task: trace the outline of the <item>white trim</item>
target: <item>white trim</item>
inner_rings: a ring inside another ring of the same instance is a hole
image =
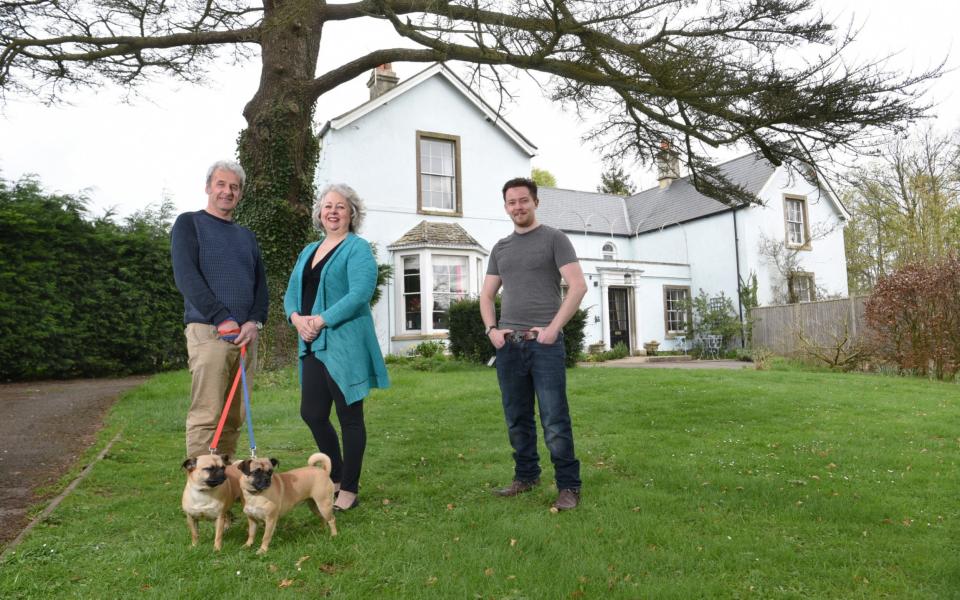
[[[352,123],[434,76],[439,75],[443,77],[468,100],[484,114],[487,122],[494,124],[498,128],[526,153],[531,157],[537,155],[537,148],[501,116],[496,113],[479,95],[468,87],[451,71],[443,63],[436,63],[410,78],[406,79],[390,90],[373,100],[363,104],[356,108],[327,122],[321,133],[321,138],[327,128],[338,130]]]
[[[398,283],[393,291],[397,296],[396,316],[397,320],[396,330],[388,332],[392,339],[398,336],[422,336],[447,335],[448,329],[433,329],[434,298],[434,283],[433,260],[435,256],[450,256],[466,259],[466,271],[464,275],[464,282],[466,286],[465,297],[478,297],[480,292],[479,286],[483,280],[478,275],[483,263],[483,255],[476,249],[458,249],[447,247],[420,246],[416,248],[405,248],[391,251],[395,273],[399,273]],[[419,261],[420,295],[420,329],[406,329],[406,308],[404,300],[405,293],[403,267],[403,259],[408,257],[417,257]]]

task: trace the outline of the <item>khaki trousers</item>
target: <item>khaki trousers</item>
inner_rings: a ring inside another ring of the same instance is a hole
[[[188,356],[188,363],[192,376],[191,405],[186,418],[186,446],[187,456],[192,458],[209,453],[220,417],[239,365],[240,347],[219,339],[215,325],[191,323],[185,328]],[[220,455],[235,456],[239,431],[244,419],[242,380],[236,391],[218,445],[218,451]],[[252,373],[255,362],[257,341],[248,346],[245,364],[248,389],[252,386]]]

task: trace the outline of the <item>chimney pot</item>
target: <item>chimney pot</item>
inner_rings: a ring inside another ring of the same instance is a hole
[[[660,150],[657,154],[656,161],[658,176],[658,181],[660,189],[667,189],[674,180],[679,178],[679,158],[676,152],[671,149],[670,143],[666,140],[660,141]]]
[[[393,70],[391,63],[386,63],[377,67],[372,71],[366,86],[370,89],[370,100],[377,98],[395,87],[399,83],[399,78]]]

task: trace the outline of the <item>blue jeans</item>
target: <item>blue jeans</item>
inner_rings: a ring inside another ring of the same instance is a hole
[[[578,489],[582,486],[579,474],[579,461],[575,458],[572,428],[566,393],[565,366],[565,351],[562,335],[554,343],[547,345],[534,340],[517,342],[507,341],[496,353],[496,365],[506,423],[515,462],[515,480],[529,482],[539,478],[541,472],[537,447],[537,435],[534,417],[534,396],[538,400],[540,417],[546,445],[550,453],[558,489]]]

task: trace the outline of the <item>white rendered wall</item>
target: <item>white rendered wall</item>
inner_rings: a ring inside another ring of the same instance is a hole
[[[330,182],[344,182],[354,187],[366,203],[367,215],[361,236],[379,245],[378,262],[388,262],[387,247],[423,220],[458,223],[489,252],[493,245],[512,231],[512,225],[503,208],[501,186],[507,179],[530,174],[530,157],[441,76],[434,76],[339,130],[330,130],[324,135],[317,175],[318,189]],[[460,136],[462,217],[417,213],[416,135],[418,131]],[[391,343],[399,313],[396,287],[403,270],[395,267],[394,279],[383,290],[383,297],[373,309],[377,332],[382,351],[397,353],[416,342]],[[471,259],[469,283],[471,294],[479,294],[475,263]],[[458,250],[442,253],[459,254]]]
[[[792,176],[784,169],[778,169],[760,194],[766,206],[754,206],[737,212],[741,242],[741,270],[745,280],[753,271],[758,276],[758,300],[761,305],[769,305],[775,300],[775,288],[781,289],[785,284],[779,271],[767,255],[760,254],[761,241],[765,237],[785,245],[786,235],[784,216],[784,195],[803,196],[807,201],[807,215],[810,222],[809,230],[812,238],[809,250],[800,250],[797,255],[800,269],[814,274],[816,286],[830,296],[848,296],[846,263],[843,236],[844,222],[840,213],[828,197],[800,177]]]

